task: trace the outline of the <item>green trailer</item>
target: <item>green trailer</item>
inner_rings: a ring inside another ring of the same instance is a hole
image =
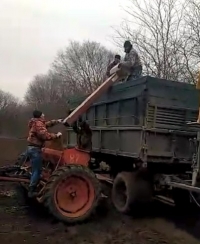
[[[137,193],[133,194],[129,192],[137,192],[142,185],[145,189],[143,199],[150,199],[152,195],[158,197],[168,199],[173,199],[176,204],[189,202],[191,198],[195,198],[197,193],[191,194],[191,192],[199,192],[198,183],[198,140],[197,135],[199,128],[198,124],[190,123],[197,120],[198,112],[198,93],[194,85],[150,77],[146,76],[139,79],[113,85],[109,90],[94,103],[82,117],[90,126],[93,134],[92,139],[92,161],[98,168],[101,161],[108,165],[110,177],[114,179],[113,192],[113,199],[115,205],[120,212],[128,212],[131,204],[137,200]],[[76,145],[76,136],[73,130],[69,129],[67,141],[69,147]],[[72,109],[79,105],[86,97],[82,97],[70,101],[70,105]],[[128,195],[123,202],[118,196],[122,188]]]

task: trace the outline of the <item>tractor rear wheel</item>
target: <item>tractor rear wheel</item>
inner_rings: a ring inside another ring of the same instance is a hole
[[[69,166],[62,167],[56,170],[52,175],[46,185],[44,191],[44,203],[45,205],[53,216],[60,221],[73,224],[82,222],[88,219],[91,215],[95,209],[98,203],[100,196],[100,184],[94,173],[88,168],[83,166],[77,165],[67,165]]]
[[[141,203],[146,203],[151,201],[152,197],[152,188],[150,182],[146,179],[138,175],[137,172],[121,172],[115,178],[112,190],[112,201],[117,210],[122,213],[127,214],[131,212],[133,208],[140,206]]]

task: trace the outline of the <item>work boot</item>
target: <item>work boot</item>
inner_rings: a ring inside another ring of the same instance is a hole
[[[32,187],[29,187],[28,197],[30,198],[34,198],[37,197],[38,194],[35,188],[36,187],[30,186]]]

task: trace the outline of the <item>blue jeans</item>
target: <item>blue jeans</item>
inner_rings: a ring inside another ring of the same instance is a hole
[[[39,182],[41,173],[42,171],[42,153],[41,149],[33,146],[28,146],[27,151],[27,155],[30,159],[31,164],[32,168],[32,173],[30,183],[30,187],[36,187]]]

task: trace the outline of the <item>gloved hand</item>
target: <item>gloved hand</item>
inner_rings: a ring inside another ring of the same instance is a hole
[[[61,134],[63,133],[59,132],[56,134],[57,138],[59,138],[63,135]]]
[[[118,68],[121,68],[122,67],[122,63],[119,63],[118,66]]]
[[[58,123],[62,123],[63,121],[63,119],[58,119],[57,121]]]
[[[64,119],[62,122],[64,126],[69,127],[71,126],[67,123],[68,122],[63,123]]]

